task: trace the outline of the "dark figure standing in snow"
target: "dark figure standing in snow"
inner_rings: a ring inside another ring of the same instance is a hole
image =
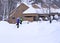
[[[17,27],[18,28],[19,28],[20,18],[18,17],[16,21],[17,25],[16,23]]]
[[[51,16],[49,14],[49,18],[51,24],[52,23]]]

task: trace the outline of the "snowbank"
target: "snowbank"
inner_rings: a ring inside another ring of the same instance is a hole
[[[18,25],[21,27],[17,28],[16,29],[16,24],[9,24],[8,22],[2,21],[0,23],[0,43],[60,43],[60,25],[59,27],[60,23],[60,22],[58,22],[54,20],[53,20],[51,24],[50,25],[49,21],[44,21],[38,22],[34,21],[36,22],[29,22],[29,24],[27,24],[28,21],[25,22],[25,20],[22,25]]]

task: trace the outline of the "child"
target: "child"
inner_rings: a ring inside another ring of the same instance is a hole
[[[21,16],[20,21],[20,23],[21,25],[23,20]]]
[[[16,21],[17,25],[16,23],[17,27],[18,28],[19,28],[19,24],[20,18],[18,17]]]

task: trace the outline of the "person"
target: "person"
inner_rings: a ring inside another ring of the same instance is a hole
[[[48,22],[52,23],[51,16],[52,15],[49,15],[49,19],[50,21]]]
[[[20,23],[21,25],[23,20],[21,16],[20,21]]]
[[[16,20],[17,25],[16,23],[18,29],[19,27],[19,23],[20,19],[19,16]]]

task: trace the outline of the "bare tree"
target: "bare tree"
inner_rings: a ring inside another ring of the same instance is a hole
[[[0,16],[2,16],[2,20],[7,20],[9,16],[9,14],[14,8],[15,10],[16,5],[19,0],[0,0],[0,7],[1,11],[0,12]]]

